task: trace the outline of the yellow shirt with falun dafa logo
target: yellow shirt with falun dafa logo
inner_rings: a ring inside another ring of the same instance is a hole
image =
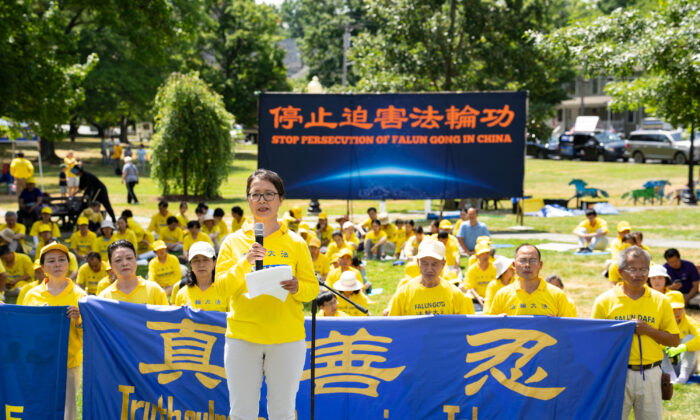
[[[150,261],[148,265],[148,279],[157,283],[163,288],[173,285],[182,278],[182,274],[178,258],[173,255],[168,254],[164,263],[163,264],[157,256]]]
[[[497,270],[490,262],[486,270],[481,269],[478,263],[469,267],[466,277],[464,281],[464,286],[468,289],[473,288],[483,298],[486,294],[490,282],[496,278]]]
[[[253,266],[244,258],[254,241],[253,223],[249,222],[224,241],[217,261],[215,286],[220,294],[229,299],[229,312],[227,316],[227,337],[239,339],[261,344],[276,344],[296,341],[305,339],[303,304],[317,297],[319,292],[319,285],[316,278],[309,249],[304,239],[283,225],[276,231],[264,238],[263,246],[267,249],[267,254],[263,260],[263,266],[270,267],[285,265],[291,267],[293,276],[299,281],[297,293],[288,295],[284,302],[268,295],[263,295],[250,299],[243,295],[247,293],[245,274],[252,272]]]
[[[399,289],[391,299],[389,315],[394,316],[425,315],[438,314],[442,315],[459,314],[474,314],[475,312],[473,304],[471,300],[457,288],[445,280],[441,278],[439,283],[434,287],[425,287],[418,278],[408,282]]]
[[[561,317],[577,317],[576,309],[574,304],[563,291],[539,278],[539,286],[529,295],[521,286],[519,279],[516,277],[512,283],[502,288],[495,296],[488,309],[487,315],[497,315],[501,314],[510,315],[541,315]]]
[[[86,295],[87,293],[68,279],[69,283],[62,292],[55,296],[50,293],[46,287],[47,283],[45,282],[35,287],[28,292],[24,299],[24,305],[29,306],[78,306],[78,300]],[[71,318],[70,325],[68,351],[67,368],[71,368],[81,366],[83,357],[83,353],[82,349],[83,339],[82,320],[77,322]]]
[[[168,301],[164,291],[158,284],[152,281],[146,280],[139,277],[137,287],[128,294],[124,293],[118,289],[116,281],[110,285],[99,294],[99,298],[105,298],[120,301],[140,304],[163,305],[169,305]]]
[[[85,236],[82,235],[80,231],[77,231],[72,234],[68,242],[69,242],[70,248],[75,250],[81,255],[85,255],[92,251],[92,246],[96,238],[96,234],[88,230]]]
[[[89,264],[85,264],[78,269],[77,284],[84,288],[88,294],[93,295],[97,293],[97,288],[100,280],[107,276],[107,264],[105,261],[101,261],[100,270],[96,272],[91,268]]]
[[[228,308],[228,302],[225,296],[221,296],[212,283],[206,290],[202,291],[198,285],[188,286],[183,286],[178,292],[173,303],[176,306],[188,306],[193,308],[211,311],[215,311],[226,312]]]

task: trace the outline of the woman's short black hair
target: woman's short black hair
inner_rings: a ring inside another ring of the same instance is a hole
[[[381,228],[381,221],[378,219],[373,219],[371,223],[372,225],[376,224],[380,226]]]
[[[116,241],[108,246],[108,257],[110,264],[111,262],[111,258],[114,251],[120,248],[126,248],[131,250],[134,254],[135,257],[136,255],[136,251],[133,244],[130,242],[126,240],[122,239]]]
[[[415,226],[415,230],[414,230],[416,234],[423,234],[424,232],[423,226],[419,225],[416,228]]]
[[[267,181],[273,184],[281,200],[285,195],[284,185],[281,178],[276,172],[266,169],[258,169],[249,176],[247,180],[246,191],[246,197],[250,192],[250,187],[254,179],[259,179]]]
[[[316,299],[317,305],[320,307],[327,303],[331,301],[335,298],[335,296],[332,292],[326,291],[322,291],[318,296]]]
[[[189,220],[187,224],[187,228],[190,229],[196,227],[197,229],[201,229],[201,225],[198,220]]]
[[[126,209],[122,211],[121,216],[121,217],[126,218],[132,218],[133,216],[133,214],[131,210],[130,209]]]
[[[224,217],[225,214],[223,209],[221,208],[216,208],[213,213],[213,216],[216,217]]]
[[[244,215],[243,214],[243,209],[239,206],[235,206],[231,208],[231,212],[240,216]]]
[[[178,223],[178,219],[174,216],[169,216],[166,220],[166,224],[170,225],[170,224],[174,223]]]

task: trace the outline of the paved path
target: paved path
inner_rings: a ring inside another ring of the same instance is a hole
[[[520,232],[512,232],[504,233],[492,232],[493,239],[509,239],[532,240],[537,240],[568,243],[578,243],[577,238],[572,234],[546,233]],[[644,238],[644,244],[651,247],[689,249],[700,249],[700,241],[665,239]],[[608,238],[610,243],[615,238]]]

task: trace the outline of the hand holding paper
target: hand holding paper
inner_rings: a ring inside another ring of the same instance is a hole
[[[249,273],[245,275],[248,292],[246,295],[250,300],[261,295],[270,295],[284,302],[288,296],[289,292],[282,287],[281,282],[293,279],[291,267],[287,266],[277,266]]]

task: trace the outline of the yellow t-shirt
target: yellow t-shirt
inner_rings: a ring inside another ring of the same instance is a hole
[[[227,316],[227,337],[240,339],[260,344],[276,344],[301,340],[305,339],[303,304],[317,297],[319,293],[319,285],[316,278],[308,246],[302,238],[289,230],[283,225],[276,231],[264,238],[264,246],[268,252],[263,261],[263,266],[270,267],[284,265],[291,266],[292,274],[298,279],[298,291],[294,294],[290,294],[283,303],[273,296],[262,295],[252,299],[243,296],[247,291],[244,274],[251,272],[253,267],[247,260],[245,256],[254,241],[253,223],[246,223],[241,229],[226,238],[223,244],[217,261],[215,286],[220,294],[229,298],[229,312]]]
[[[489,306],[488,315],[497,315],[501,314],[510,315],[545,315],[561,317],[576,317],[577,314],[575,306],[563,291],[556,287],[547,283],[541,278],[539,278],[539,284],[536,290],[531,294],[522,289],[519,279],[516,277],[512,283],[504,287],[497,293]]]
[[[694,352],[700,350],[700,337],[699,333],[700,327],[695,319],[689,317],[684,313],[679,324],[678,322],[678,326],[680,333],[680,339],[683,340],[683,338],[691,334],[694,338],[686,343],[688,353],[689,352]]]
[[[338,281],[343,272],[343,270],[339,267],[330,269],[329,273],[326,279],[327,284],[333,288],[334,283]],[[357,279],[360,283],[364,284],[364,282],[360,271],[353,267],[348,267],[347,271],[351,271],[355,273]]]
[[[355,251],[356,251],[359,246],[359,240],[355,234],[353,233],[348,237],[347,235],[343,234],[343,241]]]
[[[118,289],[116,281],[110,285],[99,294],[99,298],[104,298],[127,302],[140,304],[163,305],[167,305],[169,304],[165,293],[159,285],[153,281],[145,280],[139,277],[137,287],[128,294],[123,293]]]
[[[13,177],[18,178],[29,178],[33,175],[34,171],[33,166],[30,161],[24,158],[16,158],[12,160],[10,167],[10,173]]]
[[[597,319],[630,320],[640,319],[655,328],[673,334],[679,334],[680,332],[670,304],[664,295],[646,286],[642,297],[634,300],[625,295],[620,284],[601,294],[595,301],[591,317]],[[642,355],[643,359],[642,364],[650,364],[662,360],[664,355],[662,348],[654,339],[647,335],[633,336],[629,361],[629,365],[640,365],[640,360],[639,336],[641,339]]]
[[[240,221],[236,221],[235,217],[232,219],[231,224],[231,228],[230,233],[233,233],[240,229],[243,225],[245,223],[249,220],[248,219],[245,215],[241,217]]]
[[[168,211],[164,217],[159,211],[154,216],[152,216],[151,221],[146,231],[157,233],[162,229],[167,227],[167,218],[173,215]]]
[[[203,234],[207,236],[211,239],[211,235],[216,233],[215,239],[221,240],[222,238],[221,233],[218,227],[218,225],[214,224],[211,229],[208,229],[206,225],[202,224],[200,231]]]
[[[39,227],[43,224],[44,224],[40,219],[32,224],[32,226],[30,230],[30,236],[39,236]],[[50,222],[51,228],[51,232],[52,238],[60,238],[61,236],[60,231],[57,224],[56,223]]]
[[[336,310],[336,314],[331,317],[349,317],[349,315],[342,311],[338,310]],[[329,316],[325,314],[323,310],[320,310],[317,315],[320,317],[329,317]]]
[[[221,219],[219,223],[215,225],[217,229],[218,229],[220,233],[219,235],[219,239],[221,239],[228,235],[230,233],[228,227],[223,219]]]
[[[350,249],[344,241],[339,248],[335,241],[331,241],[331,242],[328,246],[325,255],[330,259],[332,259],[334,255],[338,253],[341,249],[345,248],[349,248]]]
[[[114,145],[113,148],[112,159],[120,159],[123,149],[121,145]]]
[[[189,222],[189,218],[188,218],[181,213],[180,213],[176,216],[182,230],[186,229],[187,223]]]
[[[330,262],[327,256],[319,252],[317,259],[313,263],[315,273],[316,273],[322,276],[328,274],[330,270]]]
[[[438,314],[442,315],[451,314],[473,314],[475,313],[472,301],[467,297],[457,288],[441,278],[440,282],[437,286],[429,288],[423,286],[420,280],[408,282],[398,290],[392,298],[390,304],[389,316],[429,315],[432,314]]]
[[[199,231],[196,238],[193,238],[189,233],[184,237],[183,242],[183,249],[188,251],[193,243],[202,241],[214,245],[208,235],[203,233]]]
[[[17,298],[16,304],[19,305],[25,305],[24,303],[28,292],[39,284],[38,280],[35,280],[31,282],[24,285],[20,291],[20,292]]]
[[[478,259],[476,255],[474,254],[470,256],[467,263],[467,268],[469,268],[478,262]],[[495,258],[494,256],[490,256],[489,259],[489,261],[492,265],[495,260]]]
[[[79,255],[85,255],[92,251],[92,246],[96,238],[96,234],[88,230],[85,236],[81,235],[81,231],[77,231],[72,234],[69,241],[70,248],[78,252]]]
[[[479,266],[479,264],[472,265],[468,270],[464,282],[464,286],[468,289],[473,289],[483,298],[485,295],[490,282],[496,278],[497,270],[490,262],[486,270],[482,270]]]
[[[189,306],[195,308],[204,310],[226,312],[228,307],[228,302],[225,296],[219,294],[213,284],[204,291],[203,291],[196,285],[191,287],[187,286],[180,288],[174,300],[173,305],[178,306]]]
[[[486,290],[486,294],[481,296],[484,298],[483,312],[487,314],[490,303],[498,292],[507,285],[503,283],[500,279],[495,279],[488,283]],[[511,283],[513,280],[511,278]]]
[[[596,217],[592,225],[587,218],[578,225],[574,230],[575,231],[581,228],[585,228],[587,233],[596,233],[600,229],[607,234],[608,231],[607,222],[599,217]]]
[[[403,229],[397,229],[396,234],[395,232],[394,238],[396,246],[396,252],[400,252],[401,248],[406,241],[406,231]]]
[[[398,230],[396,226],[392,223],[388,223],[386,224],[382,224],[381,226],[381,230],[386,234],[387,238],[388,241],[396,244],[396,237],[395,237]]]
[[[78,300],[87,294],[83,290],[68,279],[69,283],[62,292],[54,297],[46,288],[46,281],[30,290],[25,297],[24,302],[25,306],[78,306]],[[81,365],[83,356],[82,350],[83,338],[82,321],[71,320],[70,325],[68,351],[67,368],[77,367]]]
[[[342,298],[338,298],[338,311],[341,311],[345,313],[349,316],[368,316],[369,314],[364,314]],[[364,308],[369,309],[369,300],[367,296],[361,291],[357,292],[359,293],[354,293],[348,298],[352,301]]]
[[[89,295],[94,295],[98,293],[98,285],[100,281],[108,275],[106,268],[107,268],[107,264],[105,261],[101,261],[100,271],[96,272],[86,263],[79,268],[76,283],[85,289]]]
[[[447,267],[452,267],[458,265],[460,260],[460,254],[458,242],[452,240],[453,236],[447,239],[445,259]]]
[[[315,229],[314,231],[317,236],[322,242],[326,241],[333,242],[332,238],[332,234],[335,230],[329,225],[328,224],[324,230]]]
[[[75,177],[76,175],[71,172],[71,169],[78,164],[75,158],[71,158],[65,157],[64,159],[64,163],[66,166],[66,173],[67,177]]]
[[[370,240],[374,243],[372,244],[376,244],[383,238],[387,238],[387,237],[386,233],[382,230],[381,230],[377,233],[376,233],[372,230],[371,230],[367,232],[365,236],[365,240]]]
[[[7,286],[7,290],[12,290],[18,287],[21,287],[35,280],[35,274],[32,260],[26,255],[13,252],[15,256],[15,260],[13,266],[7,266],[3,261],[2,264],[7,275],[7,282],[14,281],[24,276],[28,275],[29,279],[17,282],[14,286]]]
[[[14,227],[15,228],[9,228],[8,224],[4,224],[0,225],[0,231],[1,231],[8,228],[12,230],[14,234],[21,234],[26,235],[26,226],[20,223],[16,223]],[[7,243],[1,237],[0,240],[0,245],[3,245]]]
[[[101,292],[105,290],[111,283],[112,285],[111,280],[109,276],[106,276],[100,280],[97,286],[96,293],[99,296]]]
[[[414,234],[412,237],[408,239],[407,244],[404,250],[405,254],[410,257],[411,256],[416,256],[418,251],[418,247],[419,247],[421,241],[419,241],[417,237]]]
[[[184,237],[184,233],[182,229],[177,225],[172,231],[169,226],[160,230],[159,235],[159,239],[164,241],[167,244],[173,244],[179,242],[183,242]]]
[[[362,222],[361,227],[367,232],[371,230],[372,219],[371,218],[367,218]]]
[[[157,283],[163,288],[171,286],[176,282],[181,280],[182,276],[180,265],[177,257],[173,255],[168,254],[165,263],[161,263],[158,257],[152,258],[148,265],[148,279]]]
[[[108,247],[117,240],[115,235],[113,234],[111,238],[106,240],[103,236],[97,237],[93,243],[92,248],[93,251],[99,253],[102,261],[109,261],[108,254]]]
[[[456,237],[459,231],[459,229],[463,221],[462,219],[458,219],[455,224],[452,230],[451,234]]]

